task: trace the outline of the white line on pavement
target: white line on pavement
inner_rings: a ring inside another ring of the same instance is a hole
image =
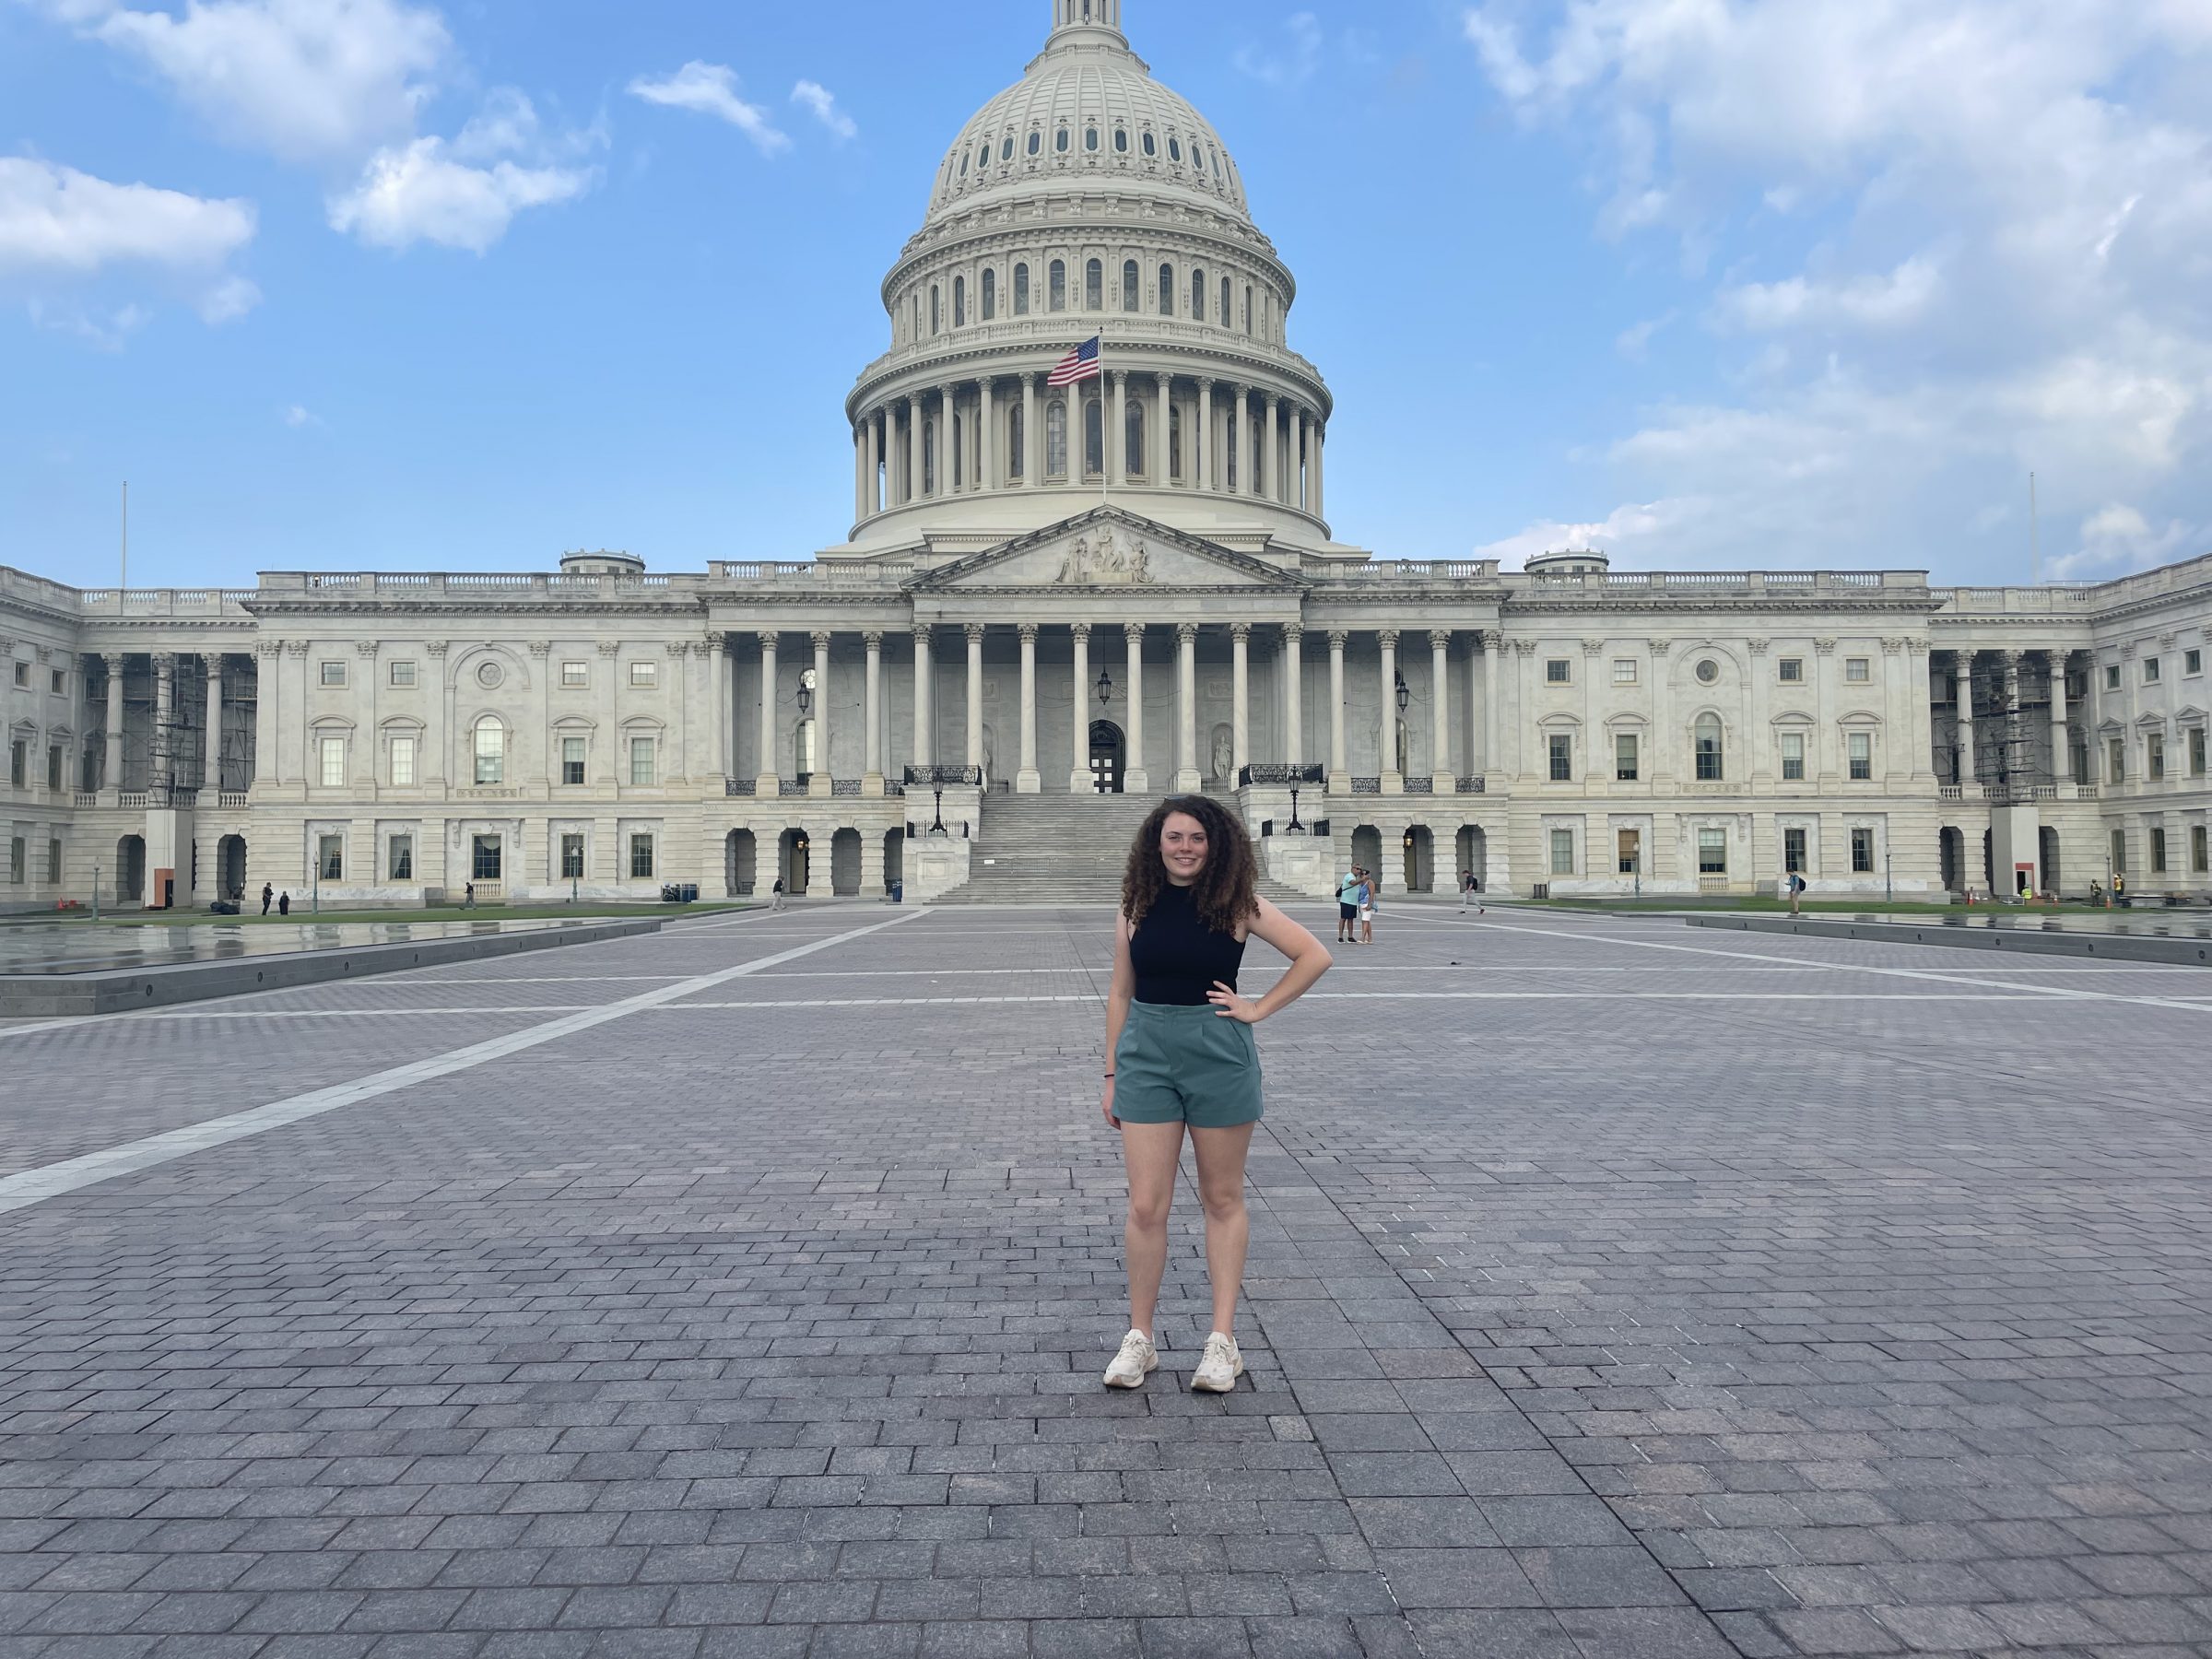
[[[502,1058],[713,987],[786,961],[879,932],[924,912],[912,912],[784,951],[680,982],[458,1049],[241,1112],[0,1178],[0,1214],[18,1209],[89,1185]]]

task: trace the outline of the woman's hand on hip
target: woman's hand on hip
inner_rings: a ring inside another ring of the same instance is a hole
[[[1115,1090],[1114,1079],[1110,1076],[1105,1078],[1101,1105],[1101,1110],[1106,1124],[1111,1128],[1118,1131],[1121,1126],[1121,1121],[1115,1114],[1113,1110]]]
[[[1213,1005],[1218,1017],[1234,1018],[1249,1025],[1256,1024],[1265,1018],[1255,1001],[1240,996],[1224,982],[1217,981],[1207,994],[1208,1001]]]

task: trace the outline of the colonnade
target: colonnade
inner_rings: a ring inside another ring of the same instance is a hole
[[[197,767],[187,765],[175,736],[188,726],[181,707],[180,671],[194,653],[156,652],[147,654],[152,684],[147,788],[164,798],[176,789],[219,790],[223,709],[225,705],[225,653],[198,653],[204,679],[205,707]],[[112,806],[123,787],[126,653],[109,653],[99,655],[104,673],[102,749],[99,788]],[[163,732],[173,734],[164,742]]]
[[[2018,783],[2041,779],[2040,746],[2024,754],[2007,754],[2006,749],[2033,742],[2027,729],[2036,717],[2021,711],[2018,734],[2008,728],[2021,706],[2021,670],[2028,656],[2040,653],[2046,659],[2049,696],[2048,776],[2058,787],[2095,783],[2093,758],[2088,776],[2074,778],[2067,669],[2072,652],[2065,647],[1980,649],[1969,647],[1951,651],[1954,681],[1952,751],[1953,764],[1940,780],[1957,787],[1974,782]],[[1993,659],[1995,674],[1994,706],[1977,709],[1977,661],[1984,657]],[[1987,761],[1980,758],[1983,734],[1996,730],[1995,752]],[[2097,693],[2092,678],[2089,689],[2092,705]]]
[[[867,410],[854,427],[855,522],[920,500],[1007,489],[1079,488],[1102,477],[1089,463],[1087,406],[1100,408],[1103,477],[1114,484],[1187,488],[1268,500],[1322,518],[1324,514],[1324,421],[1320,409],[1271,387],[1170,372],[1110,369],[1100,382],[1051,389],[1043,371],[950,381],[897,394]],[[1137,446],[1130,443],[1132,411],[1141,411]],[[1055,406],[1063,410],[1055,436],[1051,429]]]

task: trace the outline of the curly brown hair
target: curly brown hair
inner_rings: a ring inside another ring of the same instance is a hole
[[[1122,904],[1132,928],[1141,924],[1167,880],[1160,845],[1165,821],[1173,813],[1197,819],[1206,835],[1207,855],[1192,887],[1199,916],[1213,930],[1230,933],[1258,912],[1257,868],[1251,842],[1237,817],[1219,802],[1205,795],[1172,795],[1162,800],[1145,819],[1133,842],[1124,875]]]

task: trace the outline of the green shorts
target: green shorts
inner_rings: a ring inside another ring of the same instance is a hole
[[[1133,1002],[1116,1049],[1114,1114],[1124,1122],[1144,1124],[1182,1122],[1197,1127],[1228,1127],[1257,1121],[1263,1114],[1261,1067],[1251,1025],[1221,1015],[1210,1004],[1194,1006]]]

